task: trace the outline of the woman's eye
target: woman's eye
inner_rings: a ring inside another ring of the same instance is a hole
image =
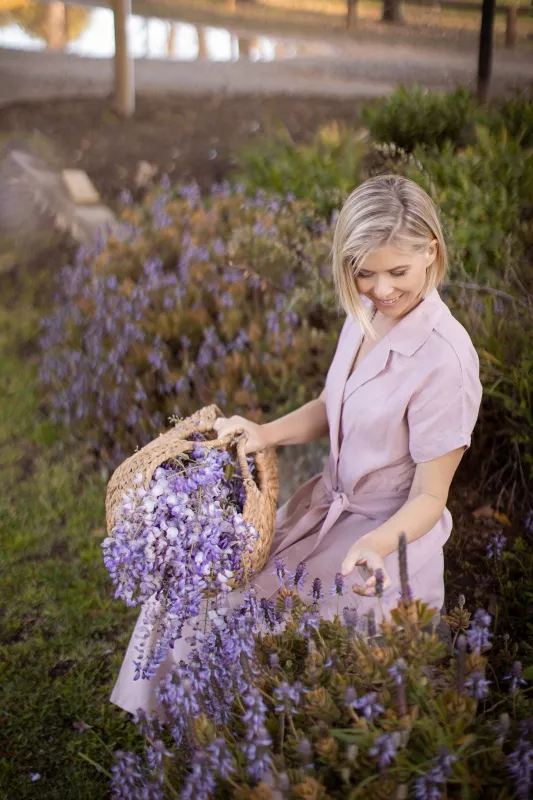
[[[405,271],[394,273],[390,273],[394,276],[392,277],[402,277],[406,275],[407,274],[407,270],[403,270]]]

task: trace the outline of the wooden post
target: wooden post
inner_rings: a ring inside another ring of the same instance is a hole
[[[517,39],[517,9],[516,5],[511,5],[507,7],[506,20],[505,47],[512,49],[516,47]]]
[[[479,47],[477,90],[478,99],[482,102],[486,102],[489,96],[490,80],[492,71],[493,37],[495,6],[495,0],[483,0],[480,34]]]
[[[134,69],[133,60],[129,53],[127,37],[127,23],[131,10],[131,0],[114,0],[114,22],[115,44],[114,71],[115,83],[115,106],[118,113],[125,118],[133,115],[135,107]]]

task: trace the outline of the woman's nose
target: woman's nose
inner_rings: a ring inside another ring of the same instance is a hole
[[[390,280],[386,277],[384,278],[376,277],[374,291],[378,299],[385,299],[391,294],[392,288]]]

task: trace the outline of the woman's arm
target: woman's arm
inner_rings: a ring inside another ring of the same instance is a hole
[[[240,416],[233,416],[227,419],[221,418],[216,420],[214,427],[220,437],[238,431],[244,431],[249,435],[245,450],[247,454],[259,451],[267,447],[275,447],[294,444],[305,444],[326,436],[329,430],[326,411],[325,389],[319,397],[296,410],[278,419],[266,424],[259,424]]]
[[[302,444],[311,442],[326,436],[329,430],[325,401],[325,389],[320,396],[294,411],[280,418],[262,426],[264,435],[270,446],[278,446]]]
[[[417,465],[408,500],[388,521],[361,539],[367,547],[371,546],[380,556],[384,557],[397,550],[400,532],[404,532],[408,544],[420,538],[431,530],[441,517],[445,509],[452,480],[464,453],[465,448],[461,447],[435,459]]]
[[[374,574],[366,582],[364,587],[359,587],[359,594],[374,594],[375,573],[378,568],[384,572],[386,589],[390,584],[390,580],[384,568],[382,559],[394,552],[398,549],[400,533],[404,532],[408,544],[420,538],[431,530],[439,520],[446,506],[450,485],[464,453],[464,447],[460,447],[444,455],[427,462],[419,463],[416,468],[415,475],[408,499],[404,505],[388,520],[380,526],[362,537],[349,550],[342,564],[341,573],[346,576],[358,565],[366,565]]]

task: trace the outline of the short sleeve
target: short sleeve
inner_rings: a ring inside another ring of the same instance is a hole
[[[438,359],[428,372],[423,381],[411,398],[408,405],[407,414],[409,433],[409,449],[414,462],[419,463],[429,461],[461,447],[470,447],[472,433],[478,417],[482,394],[482,388],[479,377],[479,361],[475,350],[472,346],[461,358],[451,347],[447,359]]]

